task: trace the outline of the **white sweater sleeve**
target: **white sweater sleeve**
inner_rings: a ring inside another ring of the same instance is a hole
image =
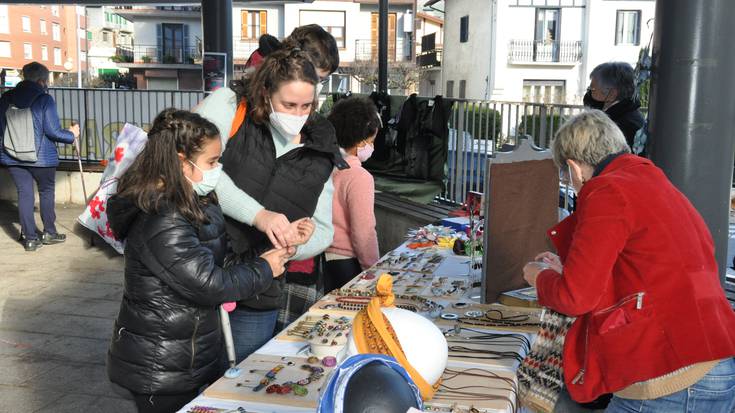
[[[315,225],[315,230],[308,242],[298,248],[296,254],[291,260],[301,260],[313,257],[324,251],[332,244],[334,233],[334,228],[332,222],[332,202],[334,187],[331,176],[325,184],[322,192],[319,197],[315,212],[313,217]]]
[[[208,96],[191,110],[215,124],[219,130],[222,141],[222,150],[224,151],[230,134],[230,130],[237,108],[237,99],[235,93],[228,87],[222,87]]]

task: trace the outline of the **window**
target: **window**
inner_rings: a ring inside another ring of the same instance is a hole
[[[616,30],[615,45],[640,45],[641,10],[618,10],[616,20]]]
[[[42,45],[41,48],[41,59],[44,61],[48,61],[48,49],[47,45]]]
[[[162,55],[165,63],[182,63],[184,56],[184,24],[173,24],[165,23],[161,25],[163,34],[162,41]]]
[[[465,16],[460,19],[460,43],[464,43],[468,41],[469,33],[469,16]]]
[[[44,35],[48,34],[47,33],[47,28],[46,21],[42,19],[40,21],[40,33]]]
[[[61,49],[59,48],[54,48],[54,65],[56,65],[58,66],[62,64]]]
[[[536,13],[535,42],[543,44],[547,44],[559,41],[560,29],[560,18],[561,10],[557,8],[552,9],[544,8],[537,8]]]
[[[466,80],[460,80],[459,85],[459,97],[460,99],[464,99],[466,96]]]
[[[389,13],[388,18],[388,57],[389,61],[395,61],[396,59],[397,13]],[[378,56],[378,47],[379,17],[379,13],[371,13],[371,29],[370,50],[371,61],[377,62]],[[365,53],[366,46],[360,46],[364,42],[358,39],[356,44],[357,48],[356,53]]]
[[[93,36],[91,31],[87,31],[87,32],[86,36],[87,40],[91,41],[93,40]]]
[[[249,39],[256,40],[263,34],[267,33],[267,11],[241,10],[241,39]]]
[[[86,61],[87,59],[87,52],[85,51],[80,51],[80,60],[82,61]]]
[[[6,5],[0,5],[0,33],[9,33],[9,27],[8,6]]]
[[[61,32],[60,25],[57,23],[53,23],[52,26],[52,37],[54,41],[60,41],[61,39]]]
[[[24,43],[24,59],[33,59],[32,44],[30,43]]]
[[[23,32],[28,33],[32,32],[31,31],[31,22],[30,17],[26,16],[22,16],[22,28]]]
[[[554,104],[561,104],[565,103],[565,80],[524,80],[523,85],[523,102]]]
[[[300,10],[300,25],[315,24],[319,25],[332,35],[335,39],[339,48],[344,49],[346,46],[346,13],[343,11],[322,11]]]
[[[10,42],[6,41],[0,41],[0,57],[11,57],[11,46]]]
[[[51,12],[53,16],[58,17],[59,17],[59,6],[51,6]]]
[[[446,91],[445,95],[450,98],[454,97],[453,89],[454,87],[454,81],[447,81],[446,87]]]
[[[108,42],[109,40],[109,32],[105,31],[102,31],[102,41],[104,42]]]

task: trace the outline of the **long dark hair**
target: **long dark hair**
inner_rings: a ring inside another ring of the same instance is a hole
[[[131,200],[139,208],[148,213],[157,213],[162,205],[172,205],[184,216],[196,224],[206,222],[206,217],[199,205],[198,199],[191,185],[183,175],[179,152],[187,159],[194,161],[208,141],[219,139],[219,131],[214,124],[195,113],[171,108],[164,110],[156,117],[148,134],[148,142],[126,173],[121,177],[118,186],[118,195]]]
[[[307,54],[299,49],[278,50],[269,55],[255,72],[250,80],[249,89],[249,103],[253,106],[249,108],[253,121],[257,124],[265,124],[270,113],[270,106],[267,98],[277,91],[283,83],[291,81],[302,81],[315,85],[320,81],[313,64]],[[315,95],[313,110],[317,103]]]

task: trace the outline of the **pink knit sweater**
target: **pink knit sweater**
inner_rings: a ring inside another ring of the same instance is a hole
[[[345,159],[349,165],[349,169],[335,171],[332,176],[334,187],[332,216],[333,214],[334,240],[326,252],[357,258],[363,270],[378,262],[379,255],[374,208],[374,181],[372,175],[362,167],[359,159],[352,155],[346,155]]]

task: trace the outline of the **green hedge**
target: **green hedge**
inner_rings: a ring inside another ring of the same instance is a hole
[[[465,131],[470,134],[476,139],[492,139],[496,141],[500,135],[502,130],[502,119],[499,111],[486,107],[472,106],[466,110],[463,106],[459,106],[456,110],[463,110],[465,118]],[[456,127],[457,122],[456,117],[453,127]],[[456,111],[455,116],[460,116]]]
[[[537,114],[533,115],[526,115],[522,116],[521,121],[518,127],[518,135],[522,135],[526,134],[532,136],[534,142],[537,146],[541,146],[542,139],[540,135],[541,131],[541,115]],[[544,139],[544,146],[548,146],[551,140],[562,124],[566,119],[558,114],[546,114],[546,133]]]

